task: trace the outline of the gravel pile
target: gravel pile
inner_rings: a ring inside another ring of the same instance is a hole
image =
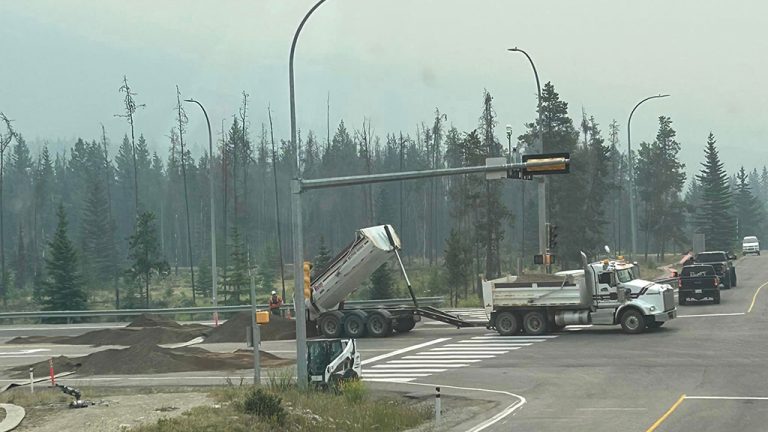
[[[205,343],[238,342],[245,342],[247,333],[246,328],[252,325],[250,312],[240,312],[218,327],[211,330],[205,340]],[[261,341],[282,340],[286,340],[295,339],[295,321],[275,315],[270,315],[270,322],[260,327]]]

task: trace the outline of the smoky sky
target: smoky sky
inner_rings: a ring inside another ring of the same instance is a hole
[[[431,124],[436,107],[461,131],[477,127],[484,88],[494,96],[499,139],[505,143],[504,126],[510,124],[516,137],[535,116],[536,92],[532,70],[524,57],[505,50],[517,46],[530,52],[543,82],[552,81],[578,127],[583,112],[595,117],[607,138],[608,124],[615,118],[621,127],[621,145],[626,148],[626,119],[634,103],[647,96],[669,92],[670,98],[647,102],[636,112],[632,124],[632,144],[654,140],[658,115],[670,115],[683,148],[681,156],[689,172],[699,167],[708,132],[714,132],[726,167],[731,174],[740,166],[761,169],[768,159],[765,143],[768,91],[761,81],[768,62],[768,39],[763,21],[767,7],[760,1],[581,1],[327,0],[309,20],[299,40],[296,56],[297,119],[303,135],[311,129],[323,140],[326,135],[326,102],[330,99],[331,134],[342,118],[349,128],[358,128],[366,118],[379,136],[402,131],[414,134],[420,123]],[[97,139],[103,123],[114,147],[129,129],[124,120],[113,116],[123,110],[118,89],[125,74],[144,105],[136,115],[137,132],[145,134],[152,148],[164,156],[174,121],[175,87],[178,83],[184,97],[198,98],[207,108],[216,134],[238,110],[243,91],[248,92],[251,135],[256,139],[271,107],[277,136],[289,139],[288,56],[291,40],[298,23],[314,2],[305,0],[197,1],[134,1],[128,2],[32,0],[0,3],[0,38],[3,46],[0,73],[0,110],[16,121],[14,126],[32,142],[70,143],[76,138]],[[207,144],[203,118],[194,107],[189,107],[189,139],[198,155]]]

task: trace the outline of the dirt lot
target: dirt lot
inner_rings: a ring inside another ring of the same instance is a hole
[[[65,404],[54,405],[42,408],[27,409],[27,416],[17,431],[54,432],[72,431],[85,432],[109,432],[128,431],[132,427],[142,424],[153,423],[161,418],[174,417],[196,406],[215,405],[205,392],[191,392],[187,393],[159,393],[140,395],[131,395],[109,396],[96,401],[97,405],[82,409],[68,409]]]

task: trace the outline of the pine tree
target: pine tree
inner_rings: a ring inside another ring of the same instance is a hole
[[[150,300],[150,283],[154,273],[161,276],[169,272],[169,265],[162,257],[158,240],[157,231],[154,212],[144,212],[139,215],[134,233],[129,237],[129,257],[131,261],[131,268],[127,271],[128,275],[134,282],[143,285],[143,292],[140,296],[144,302],[145,307],[149,308]]]
[[[706,249],[711,250],[721,250],[730,251],[733,247],[736,235],[736,227],[731,216],[732,208],[732,199],[728,177],[720,160],[714,135],[710,132],[705,149],[705,160],[702,164],[702,168],[696,178],[699,183],[701,191],[701,203],[696,213],[695,222],[698,232],[705,235]]]
[[[223,303],[231,305],[237,305],[241,304],[243,294],[247,296],[249,292],[250,274],[250,266],[247,252],[238,228],[234,226],[231,231],[230,240],[229,270],[226,275],[226,289]]]
[[[471,246],[465,241],[457,230],[453,229],[450,233],[449,237],[446,241],[446,248],[444,252],[445,262],[444,264],[447,271],[447,283],[449,290],[449,300],[451,305],[455,306],[458,300],[460,289],[463,289],[466,296],[471,277]]]
[[[67,234],[68,224],[63,205],[60,204],[57,211],[58,224],[53,238],[49,244],[49,255],[46,260],[47,279],[43,285],[41,304],[43,310],[85,310],[87,306],[87,297],[83,289],[82,279],[78,269],[78,255]]]
[[[738,229],[737,234],[737,238],[739,239],[762,232],[762,227],[761,225],[763,220],[762,209],[759,203],[753,194],[748,180],[748,176],[743,166],[736,175],[737,179],[736,190],[734,197],[734,207]]]
[[[330,252],[327,248],[325,244],[325,237],[321,234],[319,241],[319,245],[317,254],[314,259],[313,264],[313,275],[318,275],[322,273],[327,267],[329,265],[332,258]]]
[[[89,192],[86,198],[82,216],[82,250],[84,262],[85,278],[90,286],[95,289],[104,288],[105,280],[111,280],[117,272],[117,260],[114,237],[114,223],[109,218],[109,206],[101,179],[95,179],[87,188]]]
[[[394,285],[394,279],[388,263],[386,263],[371,274],[370,280],[371,284],[370,289],[370,299],[374,300],[379,299],[390,299],[396,297],[396,288]]]

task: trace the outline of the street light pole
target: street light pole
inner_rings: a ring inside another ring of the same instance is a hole
[[[293,253],[294,257],[294,298],[296,329],[297,381],[300,388],[305,388],[308,384],[308,373],[306,361],[307,356],[306,347],[306,314],[303,289],[299,284],[303,279],[303,236],[301,230],[301,201],[300,196],[301,190],[295,190],[293,181],[292,184],[293,204],[292,208],[294,229],[293,236],[294,249]],[[319,0],[306,14],[300,23],[293,37],[289,58],[289,85],[291,140],[292,148],[296,150],[295,173],[295,178],[301,178],[299,160],[299,154],[297,146],[297,135],[295,105],[294,66],[295,49],[302,29],[309,18],[316,9],[323,4],[326,0]]]
[[[539,224],[538,228],[539,246],[539,253],[544,256],[547,252],[546,229],[546,223],[548,222],[547,199],[546,193],[547,191],[547,181],[545,177],[538,180],[538,214]],[[527,58],[533,70],[536,82],[538,101],[538,130],[539,152],[544,153],[543,129],[542,110],[542,102],[540,80],[534,62],[527,52],[516,47],[507,50],[511,52],[520,52]]]
[[[634,166],[631,148],[631,122],[633,114],[638,107],[645,102],[652,99],[668,97],[668,94],[660,94],[645,98],[636,104],[629,115],[627,128],[628,142],[629,180],[630,227],[631,233],[631,244],[630,257],[633,257],[636,251],[636,237],[637,233],[636,218],[636,204],[633,173]]]
[[[217,292],[217,265],[216,252],[215,209],[214,204],[213,155],[212,136],[210,123],[208,115],[202,104],[196,100],[192,99],[185,99],[185,102],[194,103],[200,107],[204,114],[208,130],[209,146],[209,166],[210,210],[211,249],[211,263],[212,285],[212,301],[214,309],[214,325],[218,327]]]

